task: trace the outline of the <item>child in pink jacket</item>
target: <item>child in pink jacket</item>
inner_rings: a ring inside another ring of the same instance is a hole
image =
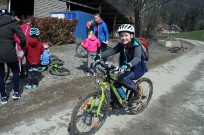
[[[93,62],[92,57],[96,55],[97,53],[98,48],[101,46],[100,42],[94,35],[93,31],[89,30],[91,31],[88,31],[88,36],[82,43],[83,48],[86,50],[87,50],[88,54],[87,63],[87,76],[91,75],[90,74],[90,73],[94,75],[95,77],[96,75],[96,68],[94,66],[92,60]]]

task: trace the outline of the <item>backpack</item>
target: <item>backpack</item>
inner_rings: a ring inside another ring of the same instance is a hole
[[[140,38],[135,38],[136,41],[140,44],[141,44],[142,48],[142,57],[144,58],[144,62],[145,60],[146,62],[150,59],[149,58],[148,45],[146,39],[142,37],[138,37]]]

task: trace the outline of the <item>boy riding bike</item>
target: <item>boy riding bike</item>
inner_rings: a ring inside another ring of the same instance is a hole
[[[111,50],[105,50],[107,51],[100,53],[102,54],[95,55],[97,56],[93,59],[96,61],[102,58],[111,56],[112,55],[116,55],[114,54],[120,53],[119,60],[119,71],[123,74],[118,75],[117,78],[120,82],[127,84],[128,87],[135,90],[134,93],[133,103],[134,102],[136,102],[138,98],[138,96],[137,96],[140,91],[139,87],[137,86],[133,80],[136,80],[142,77],[147,71],[147,69],[144,58],[142,56],[142,52],[143,54],[141,43],[138,43],[134,38],[134,32],[135,30],[133,26],[129,24],[124,24],[119,27],[118,31],[120,38],[120,42]],[[119,93],[124,100],[126,97],[124,91],[120,92]],[[115,84],[118,91],[121,90],[121,86],[120,86],[117,84]],[[113,93],[111,93],[111,99],[114,101],[116,101]],[[114,105],[113,101],[110,105]],[[130,71],[128,72],[124,72],[128,70]]]

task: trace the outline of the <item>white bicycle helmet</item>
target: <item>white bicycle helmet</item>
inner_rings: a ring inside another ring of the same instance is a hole
[[[44,49],[48,49],[49,47],[48,43],[46,42],[43,43]]]
[[[31,28],[30,31],[30,35],[34,35],[38,36],[40,33],[39,29],[37,28]]]
[[[135,30],[133,26],[129,24],[122,24],[119,28],[117,32],[119,33],[122,32],[129,32],[134,34]]]

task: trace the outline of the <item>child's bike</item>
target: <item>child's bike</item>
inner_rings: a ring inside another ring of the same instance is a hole
[[[75,107],[72,113],[71,120],[71,130],[76,134],[86,134],[84,135],[92,134],[99,130],[105,121],[107,117],[109,110],[110,110],[109,105],[109,101],[107,95],[107,91],[110,90],[116,98],[115,105],[116,103],[118,107],[122,107],[126,110],[133,114],[137,114],[140,113],[145,110],[149,103],[153,93],[153,85],[150,79],[146,78],[141,78],[136,81],[138,88],[140,88],[140,92],[136,95],[138,95],[138,99],[137,100],[133,102],[134,92],[128,88],[127,87],[126,85],[116,80],[116,78],[109,74],[116,68],[114,66],[108,67],[110,66],[105,66],[100,63],[99,63],[104,69],[98,67],[102,74],[102,77],[103,81],[98,81],[100,80],[96,79],[97,84],[96,87],[96,91],[80,99],[76,106]],[[124,87],[122,88],[126,88],[126,98],[127,96],[126,102],[123,101],[120,96],[114,84],[118,83]]]
[[[88,57],[87,52],[82,46],[81,42],[77,44],[76,49],[76,56],[80,58],[87,58]],[[113,60],[113,56],[109,56],[108,59],[108,61],[112,61]],[[112,49],[110,46],[107,46],[107,50]]]
[[[72,72],[69,72],[71,71],[63,67],[64,61],[60,60],[59,58],[55,56],[56,57],[51,58],[51,62],[49,66],[49,70],[52,75],[61,76],[71,75],[69,74]]]

